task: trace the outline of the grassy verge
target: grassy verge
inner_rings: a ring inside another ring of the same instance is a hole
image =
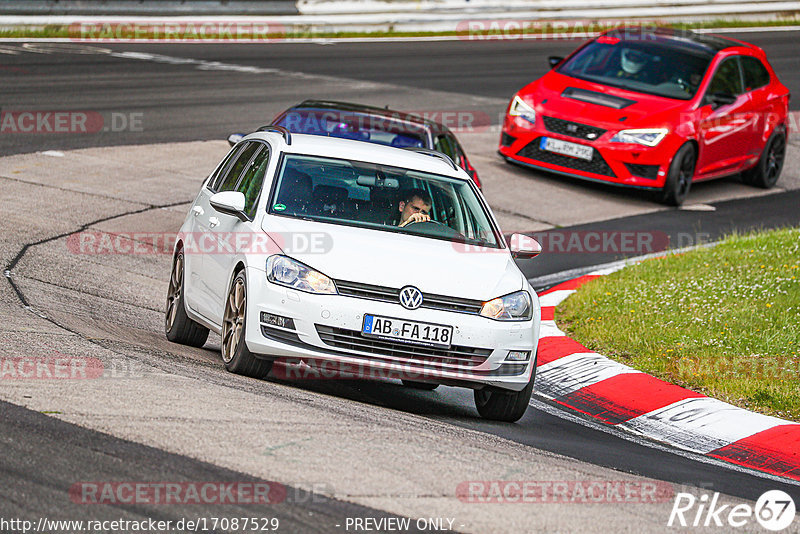
[[[652,375],[747,409],[800,422],[800,229],[785,229],[729,238],[715,247],[647,261],[590,282],[557,308],[556,321],[563,330],[589,348]]]
[[[361,38],[458,36],[465,39],[486,40],[514,40],[525,36],[546,35],[553,38],[568,39],[584,39],[588,33],[610,29],[607,23],[599,21],[581,26],[577,26],[551,21],[519,21],[523,23],[530,22],[531,27],[505,29],[489,27],[485,30],[471,32],[463,31],[410,32],[406,31],[348,32],[327,32],[291,31],[284,33],[249,35],[242,33],[237,40],[246,40],[254,37],[259,40],[285,40],[305,38],[344,38],[357,37]],[[658,25],[686,29],[732,28],[759,27],[800,26],[800,16],[794,15],[790,17],[768,20],[721,19],[688,23],[663,23]],[[22,25],[0,29],[0,38],[62,38],[81,39],[80,28],[69,25],[54,24],[31,26]],[[106,35],[98,33],[101,38],[133,39],[133,35],[117,35],[115,29]],[[137,35],[139,39],[158,37],[140,31]],[[209,36],[200,40],[211,40],[213,36]],[[652,21],[645,21],[642,23],[652,25]],[[635,24],[637,20],[631,20],[628,24]],[[237,38],[225,39],[234,42]],[[86,17],[90,22],[92,17]]]

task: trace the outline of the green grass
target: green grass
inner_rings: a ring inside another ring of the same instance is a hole
[[[537,35],[546,33],[564,37],[573,36],[577,39],[585,38],[586,32],[606,30],[610,28],[603,20],[577,28],[570,26],[565,30],[552,27],[555,21],[529,21],[522,20],[521,23],[529,22],[533,24],[541,22],[541,24],[519,30],[512,28],[507,31],[490,28],[480,34],[463,31],[412,32],[404,31],[348,32],[326,32],[296,31],[284,33],[268,34],[266,39],[275,40],[306,38],[325,38],[372,37],[377,38],[392,37],[461,36],[466,39],[513,39],[525,35]],[[800,17],[794,12],[785,17],[772,20],[719,19],[689,23],[659,23],[660,26],[689,29],[759,27],[796,26],[800,25]],[[80,39],[80,33],[69,25],[20,25],[15,27],[0,29],[0,38],[69,38]],[[250,36],[243,34],[240,38],[245,39]],[[653,24],[650,20],[643,24]],[[631,24],[637,22],[632,18]],[[146,34],[140,38],[148,38]]]
[[[742,236],[732,236],[715,247],[646,261],[589,282],[556,309],[556,321],[565,332],[589,348],[659,378],[748,409],[800,422],[800,229],[785,229]]]

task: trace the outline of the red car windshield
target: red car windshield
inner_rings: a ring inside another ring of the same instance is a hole
[[[649,43],[622,41],[612,43],[592,41],[557,69],[561,74],[628,90],[670,98],[688,100],[694,96],[713,57],[711,54],[686,50]]]

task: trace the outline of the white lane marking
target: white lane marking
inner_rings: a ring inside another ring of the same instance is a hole
[[[46,150],[48,151],[43,151],[39,153],[40,155],[52,157],[63,157],[66,155],[62,152],[60,151],[50,150]]]
[[[25,50],[21,48],[13,46],[9,46],[5,45],[7,46],[0,46],[0,54],[14,55],[18,55],[21,53],[19,52],[24,52]]]
[[[533,408],[563,420],[599,431],[641,446],[682,457],[691,460],[721,468],[773,481],[800,487],[800,481],[794,480],[747,468],[721,460],[659,443],[630,432],[618,425],[609,425],[595,421],[537,399],[533,398],[529,404]]]
[[[708,204],[692,204],[688,205],[684,205],[679,208],[680,210],[689,211],[707,211],[711,212],[716,211],[716,207]]]
[[[778,425],[783,425],[790,422],[773,417],[755,413],[712,398],[702,397],[681,400],[665,407],[642,415],[619,425],[629,430],[685,449],[704,454]]]
[[[576,353],[548,363],[537,368],[537,375],[536,379],[538,391],[550,398],[557,398],[621,374],[637,374],[641,372],[623,364],[616,362],[596,353]]]
[[[568,297],[576,291],[574,290],[557,290],[550,293],[548,293],[539,297],[540,305],[542,307],[551,307],[556,306],[562,302]]]
[[[86,55],[108,54],[112,50],[104,48],[82,44],[68,43],[34,42],[27,42],[21,45],[27,51],[44,54],[59,53],[64,53]]]

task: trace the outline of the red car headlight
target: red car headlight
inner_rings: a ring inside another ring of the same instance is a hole
[[[511,117],[518,117],[523,119],[532,125],[535,125],[536,117],[536,112],[531,104],[529,104],[524,101],[517,95],[515,95],[509,108],[508,115]]]

